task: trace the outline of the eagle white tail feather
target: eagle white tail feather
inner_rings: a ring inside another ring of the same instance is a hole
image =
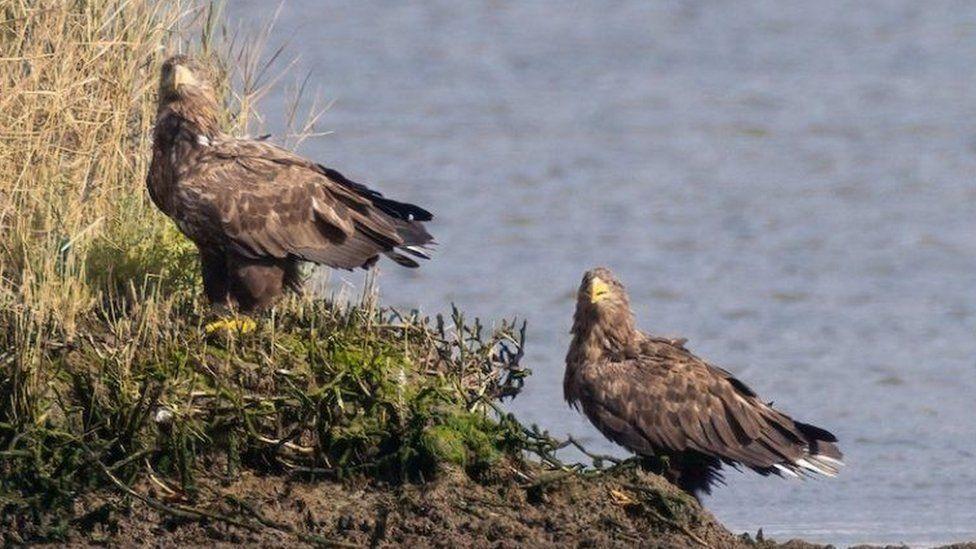
[[[839,472],[839,468],[843,463],[833,458],[819,454],[808,455],[795,461],[792,465],[794,465],[794,472],[808,474],[813,473],[829,477],[835,477]]]
[[[827,464],[829,464],[835,468],[841,467],[845,465],[843,461],[823,454],[816,454],[812,456],[812,457]]]
[[[835,476],[839,473],[840,467],[844,466],[843,462],[831,457],[818,454],[814,454],[808,458],[810,462],[817,466],[819,470],[830,472],[825,474],[828,476]]]
[[[407,245],[399,248],[411,254],[424,259],[431,259],[431,256],[427,252],[427,251],[424,247],[415,245]]]
[[[781,473],[788,476],[795,478],[800,478],[799,475],[789,468],[780,464],[775,464],[774,467]]]
[[[808,454],[792,462],[786,462],[773,465],[777,473],[783,476],[794,478],[804,479],[814,477],[820,475],[833,478],[838,475],[840,468],[845,465],[841,460],[821,454]]]

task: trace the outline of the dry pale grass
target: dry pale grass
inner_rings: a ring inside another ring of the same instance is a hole
[[[65,345],[83,332],[86,319],[114,317],[137,306],[156,322],[170,314],[173,300],[196,292],[196,251],[150,203],[144,183],[149,163],[158,69],[165,57],[182,50],[210,59],[227,107],[226,130],[241,133],[256,118],[254,107],[273,79],[269,67],[281,53],[262,54],[268,31],[244,41],[221,24],[220,4],[196,0],[161,2],[150,0],[0,0],[0,316],[0,363],[14,363],[18,375],[7,376],[7,394],[13,398],[0,413],[23,419],[36,415],[47,391],[49,372],[37,366],[46,349]]]
[[[219,7],[205,2],[158,2],[150,0],[20,1],[0,1],[0,257],[0,303],[4,308],[21,310],[36,325],[51,325],[71,336],[80,317],[118,292],[186,285],[186,246],[150,203],[143,184],[149,161],[158,67],[167,55],[190,48],[213,61],[227,104],[227,130],[242,132],[254,116],[255,103],[268,89],[268,61],[262,62],[262,40],[239,41],[219,24]],[[239,81],[239,94],[229,90],[232,77]],[[238,70],[234,76],[227,72],[228,65]]]
[[[179,46],[175,28],[192,23],[206,7],[145,0],[93,0],[84,2],[3,0],[0,4],[0,264],[0,303],[3,331],[0,335],[0,354],[17,372],[6,380],[11,401],[0,415],[23,421],[39,413],[49,378],[39,365],[46,348],[64,344],[76,336],[81,321],[126,293],[145,301],[153,289],[188,285],[189,247],[154,210],[143,190],[153,121],[156,70],[168,50]]]
[[[80,315],[94,307],[106,289],[99,268],[113,249],[122,257],[136,243],[144,253],[165,237],[165,223],[155,215],[141,187],[149,162],[150,132],[154,117],[153,97],[156,66],[164,55],[163,47],[180,14],[165,3],[117,1],[71,3],[54,0],[43,2],[8,2],[0,9],[3,56],[0,66],[0,239],[3,276],[0,298],[6,308],[18,309],[39,325],[53,324],[71,334]]]

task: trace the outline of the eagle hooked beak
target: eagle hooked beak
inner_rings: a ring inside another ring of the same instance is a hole
[[[598,277],[594,277],[590,284],[590,299],[592,304],[595,304],[609,296],[611,292],[610,286],[608,284]]]
[[[174,67],[173,82],[173,89],[178,90],[183,86],[192,86],[197,84],[197,81],[191,70],[181,65],[177,65]]]

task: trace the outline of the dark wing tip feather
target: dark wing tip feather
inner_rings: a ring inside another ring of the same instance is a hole
[[[331,180],[367,198],[383,212],[395,218],[410,221],[429,221],[433,219],[433,214],[427,210],[419,206],[386,198],[379,192],[371,189],[362,184],[351,181],[338,171],[319,164],[317,166],[322,173]]]
[[[394,250],[390,250],[392,251],[385,252],[385,255],[398,264],[405,267],[410,268],[417,268],[421,265],[413,259]]]
[[[836,436],[824,429],[797,421],[793,422],[803,435],[810,439],[828,442],[837,442]]]
[[[731,376],[726,378],[738,391],[747,396],[752,397],[757,397],[758,395],[749,387],[744,383],[738,379]]]

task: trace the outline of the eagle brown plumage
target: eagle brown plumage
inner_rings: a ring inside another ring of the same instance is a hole
[[[162,65],[152,158],[147,183],[152,200],[199,249],[205,294],[212,303],[233,306],[245,312],[267,308],[284,290],[300,288],[299,264],[304,261],[345,269],[369,268],[382,253],[403,266],[418,267],[417,258],[429,258],[423,247],[433,241],[423,224],[433,216],[421,207],[391,200],[363,185],[348,180],[342,174],[262,140],[232,137],[219,130],[219,105],[206,68],[185,56],[173,56]]]
[[[824,429],[798,422],[759,399],[753,391],[727,371],[707,363],[684,348],[685,341],[647,335],[637,330],[626,290],[608,269],[598,268],[586,273],[579,289],[572,333],[573,338],[566,360],[564,395],[570,404],[581,409],[589,420],[610,440],[638,454],[656,460],[667,478],[696,498],[721,480],[721,465],[744,466],[763,475],[803,476],[809,474],[835,475],[843,462],[834,436]]]

